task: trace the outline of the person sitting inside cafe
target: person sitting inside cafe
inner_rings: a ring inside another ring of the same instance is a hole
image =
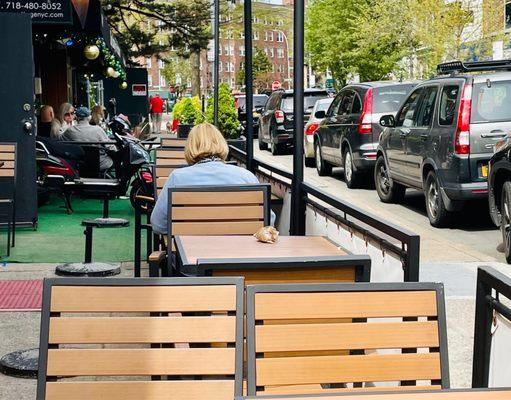
[[[49,105],[43,105],[40,110],[40,117],[39,122],[37,128],[37,137],[45,137],[49,139],[53,120],[55,120],[53,107]]]
[[[52,139],[59,140],[63,134],[68,128],[72,126],[75,118],[75,110],[72,104],[68,103],[64,103],[60,105],[56,117],[57,118],[53,118],[50,132],[50,136]]]
[[[214,185],[259,184],[258,179],[249,171],[234,165],[226,164],[225,161],[228,155],[228,144],[220,132],[213,124],[204,123],[195,126],[189,133],[185,149],[185,157],[189,166],[174,170],[167,180],[159,196],[151,216],[151,223],[154,232],[158,234],[167,234],[168,188],[179,186]],[[272,211],[272,225],[276,217]]]
[[[67,129],[59,140],[81,142],[109,142],[110,140],[102,128],[98,126],[90,125],[91,111],[86,107],[79,107],[76,111],[77,124]],[[108,154],[108,150],[115,151],[115,146],[112,145],[100,148],[100,162],[99,169],[102,173],[108,170],[113,166],[113,160]]]

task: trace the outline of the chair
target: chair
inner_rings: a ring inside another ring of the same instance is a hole
[[[230,400],[242,393],[243,278],[124,279],[97,279],[62,278],[47,279],[44,283],[37,396],[37,400],[56,400],[67,399],[80,400],[119,399],[157,400],[168,398],[175,400],[196,400],[201,399]],[[229,341],[229,348],[212,348],[211,343]],[[220,317],[217,312],[229,313]],[[59,380],[72,377],[77,379]]]
[[[292,260],[288,259],[280,260],[278,258],[250,260],[234,260],[229,259],[217,260],[197,260],[197,276],[223,277],[230,276],[243,276],[246,285],[264,284],[319,283],[362,282],[369,282],[370,276],[371,258],[365,255],[349,256],[321,257],[308,258],[303,257]]]
[[[184,154],[184,147],[167,147],[163,148],[156,149],[155,154],[156,165],[169,166],[176,165],[180,165],[187,164]]]
[[[369,385],[378,382],[394,382],[394,388],[384,387],[379,390],[400,389],[444,389],[449,387],[447,341],[443,285],[430,283],[369,283],[342,284],[262,285],[247,286],[248,395],[340,392],[350,390],[374,390],[374,387],[362,387],[362,383]],[[416,381],[427,381],[431,384],[418,386]],[[388,349],[400,349],[392,352],[379,352]]]
[[[10,208],[10,218],[7,222],[8,236],[7,255],[10,256],[10,246],[15,247],[16,219],[16,170],[17,148],[16,143],[0,143],[0,180],[8,180],[11,184],[11,191],[6,199],[3,193],[0,199],[0,205],[7,204]],[[11,225],[12,227],[12,236],[11,233]]]
[[[164,147],[172,147],[176,148],[177,147],[181,147],[184,149],[187,140],[186,139],[178,138],[162,138],[161,141],[161,146]]]
[[[269,184],[257,184],[253,185],[199,186],[169,188],[168,197],[168,228],[167,245],[168,249],[172,249],[172,236],[180,235],[252,235],[260,228],[270,224],[270,200],[271,190]],[[163,260],[167,258],[167,266],[168,272],[172,271],[172,257],[166,257],[166,253],[161,251],[152,254],[149,259],[150,276],[158,276],[158,272]]]

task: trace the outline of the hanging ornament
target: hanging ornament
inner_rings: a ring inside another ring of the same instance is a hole
[[[116,71],[112,67],[108,67],[106,70],[106,75],[109,77],[113,77]]]
[[[123,89],[127,89],[128,85],[127,82],[123,82],[120,84],[120,88]]]
[[[113,75],[111,76],[114,78],[118,78],[120,76],[120,72],[118,71],[114,71]]]
[[[89,8],[89,0],[71,0],[77,14],[82,27],[83,28],[85,28],[85,25]]]
[[[95,45],[86,45],[84,49],[84,56],[89,60],[93,60],[97,59],[100,53],[100,52],[99,48]]]

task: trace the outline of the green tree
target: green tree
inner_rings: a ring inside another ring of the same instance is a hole
[[[192,79],[193,69],[190,58],[175,57],[170,59],[166,62],[164,67],[161,72],[169,86],[174,86],[176,91],[176,95],[180,96],[183,90],[186,89],[188,82],[191,82]]]
[[[219,97],[218,120],[217,128],[221,131],[225,138],[236,138],[238,135],[238,130],[239,124],[237,111],[235,107],[235,101],[227,84],[221,83],[219,86]],[[208,104],[206,112],[206,118],[207,122],[214,123],[214,108],[213,97],[208,98]]]
[[[272,71],[272,64],[266,53],[262,49],[255,47],[252,64],[253,72],[254,88],[259,91],[267,87],[268,83],[268,80],[271,80],[268,73]],[[238,69],[237,76],[237,84],[241,85],[245,85],[245,67]]]

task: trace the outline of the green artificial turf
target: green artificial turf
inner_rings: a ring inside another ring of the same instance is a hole
[[[38,211],[38,225],[37,230],[25,229],[17,229],[16,234],[16,247],[12,248],[10,257],[2,260],[8,262],[41,263],[83,262],[85,241],[84,228],[81,224],[82,219],[102,217],[103,204],[101,200],[73,198],[72,204],[75,213],[67,215],[62,198],[53,195],[49,203],[41,206]],[[93,235],[93,261],[114,262],[133,261],[134,227],[134,211],[128,199],[117,199],[110,201],[110,217],[117,218],[124,218],[130,220],[130,226],[125,228],[94,228]]]

